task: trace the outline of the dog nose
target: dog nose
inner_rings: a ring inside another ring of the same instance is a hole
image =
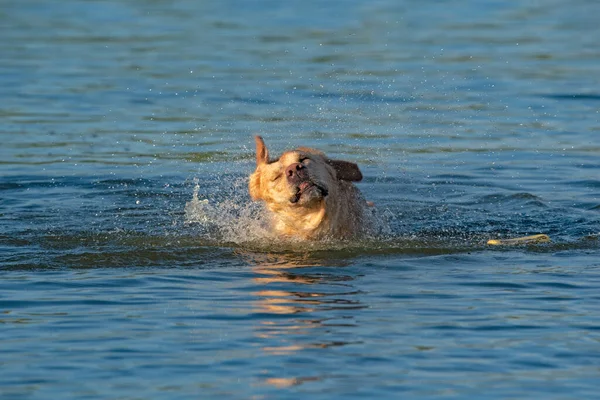
[[[297,173],[305,167],[300,163],[296,163],[289,165],[286,169],[286,175],[289,177],[293,176],[296,172]]]
[[[295,183],[305,178],[306,173],[304,164],[299,163],[295,163],[290,165],[286,168],[286,176],[289,182]]]

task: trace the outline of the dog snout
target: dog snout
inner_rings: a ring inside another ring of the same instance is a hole
[[[296,163],[289,165],[286,169],[286,175],[288,182],[293,184],[297,184],[308,179],[308,174],[304,165],[300,163]]]

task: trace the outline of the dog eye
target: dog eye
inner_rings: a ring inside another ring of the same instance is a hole
[[[274,182],[281,178],[282,176],[282,174],[280,174],[271,179],[272,182]]]

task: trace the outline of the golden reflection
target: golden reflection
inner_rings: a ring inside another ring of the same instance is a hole
[[[324,265],[329,261],[314,259],[309,256],[260,253],[240,254],[252,264],[254,276],[252,280],[257,288],[254,292],[253,311],[260,315],[255,335],[265,343],[260,349],[269,356],[285,356],[309,349],[327,349],[333,346],[343,346],[350,343],[342,340],[322,341],[321,337],[336,338],[330,333],[338,328],[351,329],[354,325],[354,310],[365,307],[356,299],[357,292],[352,283],[355,278],[343,273],[342,265]],[[269,377],[264,379],[263,383],[275,387],[282,388],[299,385],[305,382],[319,380],[319,377],[282,377],[280,371],[268,371]],[[323,268],[330,268],[330,272],[323,273]],[[313,268],[320,268],[316,272]]]
[[[318,292],[310,288],[321,283],[327,284],[328,276],[323,274],[302,273],[301,268],[318,267],[323,265],[317,260],[311,260],[308,256],[298,255],[290,256],[279,254],[260,253],[246,255],[254,265],[253,270],[255,274],[253,281],[262,288],[253,293],[257,298],[254,311],[269,314],[305,314],[313,312],[326,301],[327,294]],[[285,330],[296,330],[308,327],[314,327],[315,324],[303,322],[301,325],[286,325]],[[292,291],[281,288],[282,284],[289,288],[290,283],[294,285]],[[277,288],[270,288],[266,286],[281,286]],[[265,321],[269,324],[275,321]]]
[[[297,378],[269,378],[265,380],[266,384],[279,388],[287,388],[292,386],[296,386],[305,382],[312,381],[318,381],[321,379],[318,377],[299,377]]]

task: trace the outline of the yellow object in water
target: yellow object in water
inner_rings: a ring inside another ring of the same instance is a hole
[[[546,243],[551,241],[550,237],[545,234],[539,234],[535,235],[516,238],[504,239],[494,239],[488,240],[487,245],[512,245],[529,244]]]

